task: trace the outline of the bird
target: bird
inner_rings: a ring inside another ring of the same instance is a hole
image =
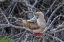
[[[35,35],[33,36],[38,36],[38,38],[45,29],[46,25],[46,20],[44,18],[44,13],[42,12],[35,12],[35,15],[32,19],[28,20],[22,20],[22,22],[26,28],[25,29],[33,33]]]

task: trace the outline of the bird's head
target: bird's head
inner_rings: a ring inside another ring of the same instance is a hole
[[[36,12],[35,14],[37,17],[38,18],[42,17],[43,19],[44,17],[44,13],[40,12]]]

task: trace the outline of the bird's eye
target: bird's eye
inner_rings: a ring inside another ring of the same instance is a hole
[[[34,16],[37,16],[37,14],[34,14]]]

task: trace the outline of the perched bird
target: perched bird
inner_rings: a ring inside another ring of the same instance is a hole
[[[41,12],[36,12],[34,17],[32,19],[28,20],[22,20],[23,23],[26,28],[25,29],[33,33],[34,33],[35,36],[40,36],[41,34],[44,30],[46,26],[46,22],[44,18],[44,14]]]

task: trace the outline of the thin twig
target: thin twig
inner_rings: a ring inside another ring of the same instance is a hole
[[[54,1],[51,5],[50,7],[45,14],[46,16],[52,8],[55,3],[57,0],[54,0]]]
[[[48,19],[47,24],[47,26],[49,26],[51,18],[54,16],[55,12],[61,8],[64,4],[62,4],[56,8],[52,13]]]
[[[63,18],[64,16],[64,15],[60,15],[56,17],[55,17],[49,26],[50,27],[45,27],[47,28],[43,31],[46,32],[49,28],[50,30],[50,28],[57,18],[62,16]]]
[[[44,34],[49,36],[61,42],[64,42],[64,41],[63,41],[60,39],[49,34],[45,33]]]

